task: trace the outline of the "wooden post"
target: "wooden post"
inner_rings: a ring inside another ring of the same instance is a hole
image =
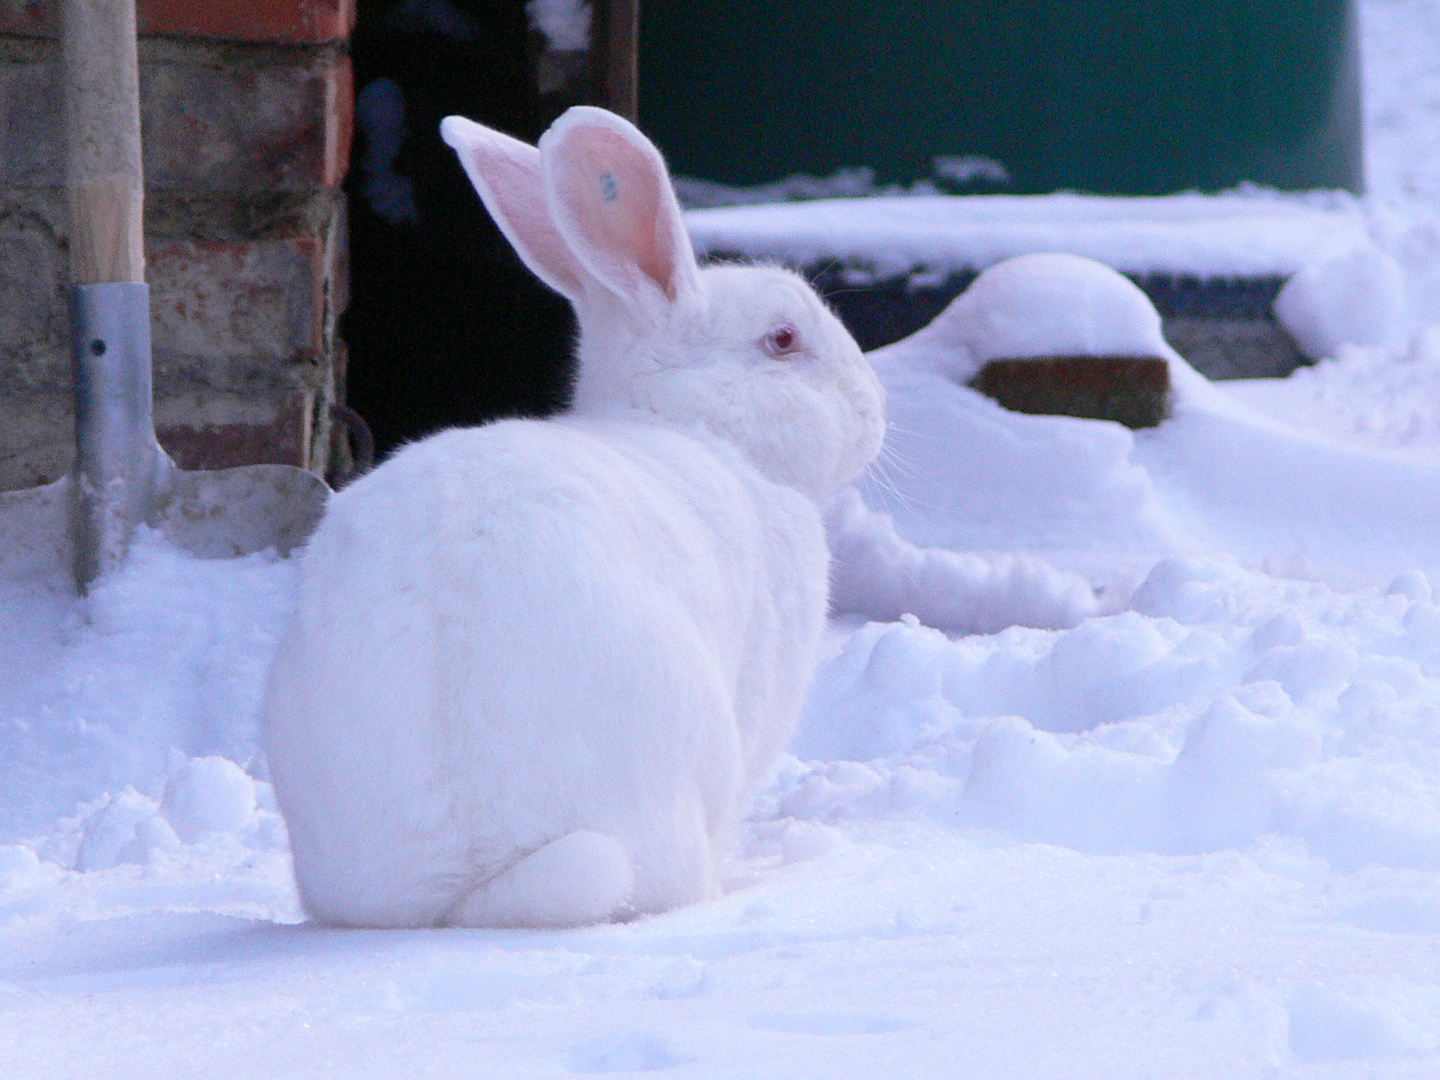
[[[62,13],[63,69],[67,197],[70,219],[70,265],[75,284],[144,282],[143,223],[143,188],[135,11],[134,0],[65,0]]]
[[[603,90],[606,107],[634,122],[638,122],[638,59],[640,0],[610,0],[605,4],[606,18],[600,61],[603,65]]]

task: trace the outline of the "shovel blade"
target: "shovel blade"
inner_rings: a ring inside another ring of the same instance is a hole
[[[254,465],[214,471],[173,471],[155,505],[149,521],[177,546],[203,559],[236,557],[273,547],[283,557],[307,540],[321,519],[331,490],[322,479],[304,469],[286,465]]]
[[[215,471],[170,470],[147,522],[178,547],[202,558],[229,558],[273,548],[283,557],[307,541],[322,517],[331,490],[318,476],[293,466],[255,465]],[[74,506],[70,495],[71,476],[45,486],[0,493],[0,578],[41,578],[72,570]]]

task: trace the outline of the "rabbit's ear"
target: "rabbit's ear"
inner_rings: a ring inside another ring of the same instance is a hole
[[[545,200],[540,152],[537,148],[459,116],[449,116],[440,125],[441,138],[456,151],[462,165],[489,212],[522,260],[542,281],[575,303],[584,298],[586,274],[554,224]]]
[[[672,303],[688,299],[698,294],[698,267],[660,151],[631,124],[607,110],[578,105],[568,110],[539,140],[552,217],[576,257],[587,271],[634,309],[649,309],[661,296]]]

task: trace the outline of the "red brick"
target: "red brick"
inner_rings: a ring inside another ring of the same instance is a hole
[[[322,179],[323,186],[330,187],[338,186],[347,174],[351,155],[354,125],[354,79],[351,61],[348,55],[329,71],[326,86],[326,106],[325,152]]]
[[[257,189],[295,191],[334,188],[343,180],[349,161],[353,109],[352,76],[349,58],[321,58],[303,65],[245,64],[226,66],[184,62],[185,56],[142,62],[141,77],[144,162],[147,186],[153,190],[245,191]],[[0,122],[6,138],[6,153],[0,156],[0,184],[30,187],[62,184],[61,109],[58,63],[0,62]]]
[[[307,431],[312,403],[302,391],[296,389],[288,395],[289,400],[277,405],[271,397],[263,405],[274,407],[272,415],[249,420],[224,423],[196,423],[192,411],[181,407],[172,410],[178,415],[167,418],[167,401],[157,401],[156,429],[158,441],[180,468],[189,470],[218,469],[257,464],[285,464],[304,468],[310,464]]]
[[[341,252],[318,237],[296,237],[277,240],[192,240],[151,243],[147,250],[147,277],[151,284],[152,322],[157,365],[169,358],[213,356],[225,358],[214,370],[219,379],[226,364],[249,370],[259,357],[277,358],[283,363],[306,361],[323,353],[327,337],[326,282],[332,278]]]
[[[256,42],[293,43],[322,43],[346,39],[353,32],[357,0],[137,0],[137,21],[142,35],[193,37]],[[5,0],[0,5],[0,34],[53,37],[58,36],[60,0]]]
[[[146,182],[155,188],[197,188],[234,191],[255,188],[290,190],[337,186],[343,179],[349,162],[352,108],[352,76],[349,58],[312,66],[265,65],[217,68],[179,63],[142,64],[141,74]]]
[[[232,40],[299,43],[317,43],[347,38],[354,29],[356,0],[137,0],[137,19],[143,34],[205,37]]]
[[[971,382],[971,386],[1013,411],[1115,421],[1133,429],[1158,426],[1169,415],[1171,387],[1167,360],[1159,357],[1105,356],[1084,355],[990,360]]]
[[[0,33],[25,36],[44,36],[51,37],[58,36],[59,0],[8,0],[0,5]]]
[[[330,399],[324,387],[333,379],[326,354],[333,345],[333,315],[329,290],[344,249],[316,235],[269,241],[174,241],[152,244],[148,249],[156,384],[155,420],[160,442],[184,468],[219,468],[268,462],[308,467],[313,464],[315,403]]]

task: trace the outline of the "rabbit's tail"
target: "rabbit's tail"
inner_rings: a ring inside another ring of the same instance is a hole
[[[446,925],[467,927],[566,927],[604,922],[624,913],[634,888],[634,871],[626,848],[615,838],[591,831],[574,831],[541,847],[502,873],[475,888],[442,918]]]

